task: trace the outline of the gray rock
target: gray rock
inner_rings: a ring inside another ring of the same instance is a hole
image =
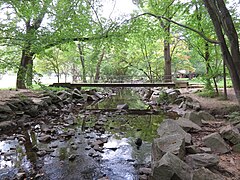
[[[190,146],[186,146],[186,153],[189,154],[194,154],[198,153],[198,149],[197,149],[196,145],[192,145]]]
[[[26,178],[26,173],[22,172],[16,174],[16,179],[18,180],[22,180]]]
[[[2,121],[6,121],[10,120],[12,116],[5,114],[0,114],[0,123]]]
[[[173,89],[167,89],[165,92],[167,93],[168,99],[170,102],[174,102],[178,97],[178,96],[181,94],[179,90]]]
[[[14,112],[12,110],[8,105],[4,104],[5,105],[0,105],[0,113],[7,114],[11,114]]]
[[[7,102],[6,105],[10,107],[12,111],[18,111],[19,109],[17,106],[10,102]]]
[[[142,167],[144,168],[139,168],[139,174],[143,174],[150,175],[152,172],[151,168],[146,168]]]
[[[198,113],[199,117],[200,115],[202,119],[206,121],[214,121],[215,119],[216,118],[209,113],[205,111],[199,111]]]
[[[145,174],[141,175],[139,175],[139,180],[148,180],[148,176]],[[105,178],[107,179],[103,179],[104,180],[109,180],[109,178]],[[99,178],[99,180],[100,180],[100,179]],[[101,179],[101,180],[102,180],[102,179]]]
[[[34,117],[38,116],[39,112],[39,108],[38,105],[30,105],[28,109],[26,111],[25,109],[25,114],[32,116],[30,117]]]
[[[193,110],[196,110],[197,111],[201,109],[201,106],[199,102],[198,101],[194,101],[193,100],[192,105]]]
[[[154,91],[152,89],[148,89],[147,92],[146,91],[143,97],[143,99],[148,100],[151,98],[152,94]]]
[[[45,150],[41,150],[36,153],[39,157],[42,157],[46,155],[47,153]]]
[[[186,160],[185,158],[187,164],[191,167],[195,169],[203,167],[209,167],[216,166],[219,162],[219,157],[213,154],[203,153],[199,154],[194,154],[186,156]]]
[[[152,146],[152,161],[159,161],[165,153],[170,152],[175,155],[179,157],[181,159],[183,159],[185,155],[185,144],[184,137],[179,137],[179,135],[178,134],[174,134],[172,135],[164,136],[160,138],[154,139]]]
[[[226,140],[227,140],[233,144],[235,145],[236,144],[240,143],[240,134],[238,128],[235,127],[231,125],[227,125],[227,126],[221,128],[220,131],[221,136]]]
[[[200,126],[202,126],[202,120],[201,122],[202,118],[203,117],[199,116],[199,114],[197,112],[193,111],[191,112],[189,112],[184,115],[184,117],[188,119],[196,124]]]
[[[46,143],[51,141],[52,137],[49,135],[45,135],[43,136],[42,136],[38,138],[39,142],[41,142]]]
[[[70,160],[68,161],[74,161],[76,159],[77,155],[75,154],[71,154],[73,155],[70,155],[68,159]]]
[[[0,105],[0,123],[2,121],[6,121],[11,119],[14,115],[13,112],[9,106],[5,104],[6,105]]]
[[[238,144],[237,144],[233,146],[232,147],[233,151],[239,153],[240,153],[240,143]]]
[[[129,106],[126,104],[119,104],[118,106],[117,104],[117,109],[121,110],[122,109],[129,109]]]
[[[212,152],[211,148],[205,147],[198,147],[199,151],[202,153],[211,153]]]
[[[202,168],[194,170],[193,175],[193,176],[192,180],[225,180],[228,179],[220,175],[214,173],[207,169],[203,167]]]
[[[227,144],[226,144],[224,140],[220,135],[218,132],[214,132],[216,133],[213,133],[204,137],[203,136],[203,141],[206,146],[210,148],[213,152],[222,153],[222,154],[225,153],[229,152],[231,150]]]
[[[171,153],[167,152],[160,160],[156,162],[152,165],[152,179],[157,180],[172,180],[176,178],[176,179],[185,180],[192,180],[192,169],[184,162],[179,158]]]
[[[203,129],[198,125],[188,119],[180,117],[176,122],[178,123],[180,127],[181,127],[187,132],[192,131],[190,130],[200,131]]]
[[[82,94],[80,94],[73,92],[72,94],[72,98],[75,99],[83,99],[84,98]]]
[[[66,91],[61,91],[57,93],[58,97],[63,101],[70,97],[71,95],[72,94]]]
[[[0,131],[2,131],[10,129],[17,126],[17,124],[11,121],[2,121],[4,122],[0,122]]]
[[[103,141],[99,140],[95,140],[97,141],[92,142],[91,145],[93,147],[96,145],[103,146],[104,145]]]
[[[192,139],[190,134],[186,133],[176,122],[175,120],[169,119],[165,119],[160,125],[160,126],[157,131],[159,136],[161,137],[169,135],[178,134],[179,136],[179,138],[185,138],[185,142],[188,144],[191,144],[192,142],[191,138]]]

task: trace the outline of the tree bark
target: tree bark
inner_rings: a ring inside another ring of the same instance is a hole
[[[94,81],[96,83],[99,81],[100,77],[100,71],[101,63],[102,63],[105,52],[105,49],[103,49],[101,54],[98,60],[96,67],[96,71]]]
[[[227,100],[228,98],[227,93],[227,89],[226,76],[226,66],[224,60],[223,63],[223,73],[224,87],[224,99]]]
[[[85,84],[87,82],[86,77],[86,71],[85,64],[85,60],[83,52],[83,48],[79,42],[78,44],[78,48],[81,62],[82,68],[82,79]]]
[[[212,20],[218,40],[220,41],[220,45],[222,53],[222,56],[230,73],[235,93],[239,104],[240,104],[240,55],[238,37],[237,33],[235,28],[230,14],[228,10],[225,5],[224,1],[222,0],[214,1],[216,0],[203,0],[203,1],[208,12]],[[228,49],[227,41],[230,45],[230,48]],[[227,33],[225,37],[223,32]]]
[[[171,62],[170,45],[169,41],[170,35],[170,25],[169,23],[165,24],[164,25],[162,21],[161,25],[163,28],[166,34],[166,36],[164,40],[164,58],[165,62],[164,75],[164,82],[171,82],[172,80]]]
[[[32,81],[34,76],[33,75],[33,58],[29,59],[27,66],[26,79],[26,81],[27,87],[31,87],[32,85]]]
[[[210,67],[209,60],[210,56],[209,49],[209,45],[207,41],[205,44],[205,53],[204,57],[206,65],[206,78],[207,76],[206,82],[206,86],[205,88],[209,90],[213,89],[212,88],[210,78],[209,79]]]
[[[17,77],[16,88],[21,89],[26,89],[26,84],[25,86],[26,79],[26,75],[29,62],[32,61],[32,60],[34,53],[30,52],[30,50],[22,50],[22,54],[21,61],[17,74]]]

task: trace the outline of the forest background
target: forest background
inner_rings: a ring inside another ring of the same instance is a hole
[[[16,87],[21,89],[44,83],[46,79],[53,78],[55,82],[66,81],[75,82],[116,82],[137,81],[156,82],[163,81],[167,82],[186,77],[204,83],[206,91],[218,92],[218,87],[221,83],[229,86],[233,86],[240,103],[240,59],[238,35],[240,30],[238,9],[239,1],[191,0],[139,0],[127,1],[101,0],[74,0],[70,1],[60,0],[33,0],[29,1],[7,0],[0,2],[1,13],[0,20],[0,71],[2,76],[10,72],[16,74],[16,79],[9,79],[1,84],[15,81]]]

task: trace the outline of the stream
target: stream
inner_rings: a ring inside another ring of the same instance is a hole
[[[59,180],[59,179],[84,180],[91,179],[96,180],[101,178],[117,180],[138,180],[138,168],[150,165],[151,155],[151,141],[157,136],[156,131],[160,123],[163,119],[165,115],[161,113],[153,113],[148,105],[144,104],[139,96],[136,92],[129,89],[122,89],[112,96],[100,102],[91,104],[87,106],[76,114],[74,114],[77,118],[76,123],[63,122],[56,118],[51,120],[49,124],[45,124],[41,121],[33,126],[28,127],[21,129],[21,133],[10,134],[1,138],[0,145],[0,179],[13,179],[17,177],[30,179]],[[120,104],[128,104],[129,110],[117,110],[116,107]],[[143,139],[141,146],[137,146],[135,142],[137,138]]]

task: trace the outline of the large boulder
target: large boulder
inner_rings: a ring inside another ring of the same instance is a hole
[[[172,135],[164,136],[160,138],[154,139],[152,146],[152,161],[159,161],[165,153],[170,152],[175,155],[179,157],[181,159],[183,159],[185,155],[185,141],[183,137],[181,138],[179,138],[179,135],[175,134]]]
[[[179,118],[176,120],[177,124],[181,127],[187,132],[194,130],[195,131],[201,131],[202,129],[201,127],[188,119],[180,117],[181,118]]]
[[[204,137],[203,136],[203,141],[206,146],[212,148],[210,149],[214,152],[221,153],[223,153],[221,154],[229,152],[231,150],[229,146],[228,146],[224,140],[220,135],[218,132],[214,132],[216,133],[213,133]]]
[[[153,164],[152,169],[152,179],[157,180],[171,180],[175,179],[182,180],[192,180],[192,168],[186,164],[186,163],[176,156],[169,152],[168,152],[158,161]]]
[[[202,118],[197,112],[193,111],[191,112],[189,112],[184,115],[184,118],[186,118],[198,125],[201,126],[202,126]]]
[[[214,121],[215,119],[216,118],[209,113],[205,111],[199,111],[198,114],[203,120],[208,121]]]
[[[240,143],[240,134],[238,128],[235,127],[231,125],[228,125],[220,129],[220,133],[223,138],[228,141],[235,145]]]
[[[6,121],[11,119],[14,115],[12,109],[6,104],[2,105],[0,105],[0,123],[2,121]]]
[[[169,119],[165,119],[160,125],[160,126],[157,131],[158,135],[161,137],[175,134],[179,136],[180,140],[182,138],[184,138],[186,143],[189,144],[193,143],[192,142],[192,138],[190,134],[186,132],[177,124],[175,120]]]
[[[193,175],[193,176],[192,180],[225,180],[228,178],[225,178],[225,177],[214,173],[207,169],[203,167],[202,168],[194,170]]]
[[[203,167],[209,167],[216,166],[219,162],[219,157],[213,154],[203,153],[199,153],[201,154],[193,154],[186,156],[186,158],[185,159],[187,164],[191,167],[195,169]]]

